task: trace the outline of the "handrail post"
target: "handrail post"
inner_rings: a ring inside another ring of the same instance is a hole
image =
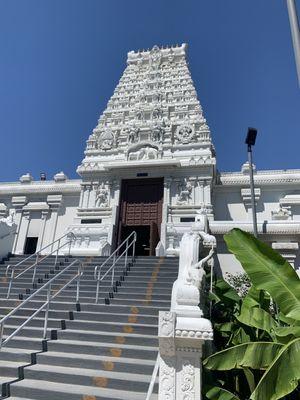
[[[13,282],[14,276],[14,268],[12,268],[11,272],[9,285],[8,287],[7,296],[6,298],[8,299],[10,295]]]
[[[56,252],[55,261],[54,268],[57,264],[58,257],[58,253],[60,246],[60,242],[61,238],[60,240],[59,238]]]
[[[33,269],[32,283],[34,283],[36,275],[37,262],[36,264],[35,262],[34,271]]]
[[[102,264],[99,269],[98,275],[97,278],[96,295],[95,303],[98,303],[99,293],[100,280],[101,274]]]
[[[4,323],[1,323],[0,330],[0,351],[2,347],[3,337],[4,327]]]
[[[69,246],[68,257],[70,257],[71,249],[72,242],[73,240],[72,235],[70,235]]]
[[[76,297],[76,303],[80,302],[79,301],[80,291],[80,282],[82,271],[82,264],[83,263],[79,262],[78,267],[78,276],[77,280]]]
[[[136,231],[134,234],[133,242],[132,257],[132,263],[134,263],[135,259],[135,249],[136,237],[137,239],[136,235]]]
[[[47,296],[47,302],[46,306],[45,317],[43,333],[43,339],[46,339],[47,335],[48,318],[50,305],[51,295],[51,282],[48,287]]]
[[[113,266],[112,271],[111,286],[112,288],[113,286],[114,277],[115,271],[115,260]]]
[[[125,261],[124,265],[126,269],[127,264],[128,250],[129,246],[128,248],[128,243],[129,239],[127,239],[126,244],[125,260]]]
[[[114,272],[115,268],[116,258],[116,254],[114,254],[113,258],[112,271],[111,286],[112,287],[113,287],[113,283],[115,271]]]

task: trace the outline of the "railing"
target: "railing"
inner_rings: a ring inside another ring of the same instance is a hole
[[[132,261],[134,261],[135,255],[135,245],[137,237],[136,232],[132,232],[117,248],[102,264],[95,267],[94,274],[94,279],[97,280],[96,293],[96,297],[95,302],[98,303],[100,283],[111,271],[111,286],[113,286],[115,272],[115,268],[116,264],[121,257],[125,254],[124,261],[124,265],[126,268],[129,255],[128,252],[132,245],[132,256],[131,254]],[[103,274],[101,278],[101,269],[111,260],[113,260],[111,267],[106,271],[104,275]],[[119,256],[119,250],[125,245],[125,249]]]
[[[147,393],[146,398],[146,400],[150,400],[152,395],[156,378],[157,374],[158,374],[159,366],[160,357],[158,353],[158,355],[156,361],[151,378]]]
[[[10,275],[10,279],[8,287],[7,295],[7,299],[9,298],[14,280],[18,278],[28,271],[33,268],[32,284],[34,283],[36,275],[36,270],[39,263],[47,258],[56,252],[54,264],[55,267],[57,263],[59,250],[67,245],[69,245],[68,255],[70,255],[70,251],[72,242],[76,237],[73,232],[69,232],[65,234],[51,243],[44,247],[38,251],[22,260],[18,263],[14,265],[8,265],[6,269],[6,277],[11,269]],[[35,258],[35,262],[31,265],[15,276],[15,269],[24,263],[24,262]],[[53,244],[57,243],[57,248],[41,258],[39,257],[43,251],[49,247],[55,245]],[[70,235],[70,239],[61,245],[61,240]]]
[[[4,346],[24,327],[36,316],[45,309],[44,323],[43,332],[43,339],[46,339],[47,333],[48,321],[48,317],[50,305],[52,300],[61,292],[74,281],[77,280],[76,295],[76,303],[80,302],[79,301],[80,285],[80,279],[83,273],[82,264],[80,260],[77,259],[72,262],[60,272],[56,275],[40,288],[38,289],[30,296],[15,308],[8,314],[0,320],[0,350]],[[47,288],[47,299],[41,307],[39,308],[30,316],[14,331],[3,341],[3,336],[5,324],[7,320],[11,317],[20,309],[37,296],[41,291],[45,290]],[[70,279],[67,283],[53,294],[51,296],[51,287],[54,281],[59,277],[65,272],[75,265],[77,262],[78,266],[77,274]]]

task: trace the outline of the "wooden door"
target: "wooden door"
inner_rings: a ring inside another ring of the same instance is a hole
[[[149,234],[149,244],[151,239],[152,246],[156,247],[160,234],[160,228],[162,217],[163,191],[163,178],[147,179],[138,179],[124,180],[122,184],[120,204],[119,225],[119,232],[123,231],[129,226],[133,227],[146,226],[150,227]],[[154,254],[153,251],[151,248],[149,253]],[[120,239],[120,233],[119,234],[119,241]]]

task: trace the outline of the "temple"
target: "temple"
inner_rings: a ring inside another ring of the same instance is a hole
[[[178,256],[181,237],[188,230],[198,214],[207,214],[210,232],[217,237],[217,257],[220,270],[233,273],[240,267],[225,248],[222,235],[236,225],[252,232],[248,163],[244,164],[239,172],[225,173],[217,171],[216,154],[210,130],[198,99],[188,66],[186,44],[174,47],[160,48],[155,46],[149,51],[128,52],[126,69],[95,128],[88,138],[84,157],[77,169],[80,179],[72,180],[67,178],[63,172],[56,174],[53,181],[34,181],[29,173],[22,175],[19,182],[0,184],[0,211],[3,218],[12,212],[17,226],[12,247],[6,250],[16,254],[31,253],[44,247],[68,231],[76,233],[76,240],[72,245],[72,255],[106,255],[132,231],[136,231],[138,235],[137,254],[152,255]],[[299,262],[300,204],[300,170],[277,170],[273,171],[255,171],[255,189],[259,234],[293,264],[297,267]]]

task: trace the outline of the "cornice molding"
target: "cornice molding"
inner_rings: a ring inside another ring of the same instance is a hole
[[[300,234],[300,221],[286,221],[282,222],[276,221],[267,221],[266,223],[258,222],[257,226],[259,234]],[[215,235],[228,233],[231,229],[235,228],[239,228],[251,233],[253,233],[253,228],[252,221],[210,221],[210,227],[211,233]]]
[[[0,195],[8,195],[12,196],[17,195],[33,194],[40,193],[80,193],[81,187],[81,180],[74,180],[70,181],[58,183],[54,181],[33,182],[26,184],[17,182],[13,182],[5,183],[0,184]]]
[[[279,170],[259,171],[254,174],[254,181],[255,185],[266,185],[281,184],[285,185],[290,184],[300,184],[300,169],[296,170]],[[240,172],[226,172],[219,174],[216,186],[228,186],[249,185],[249,175],[244,174]]]

